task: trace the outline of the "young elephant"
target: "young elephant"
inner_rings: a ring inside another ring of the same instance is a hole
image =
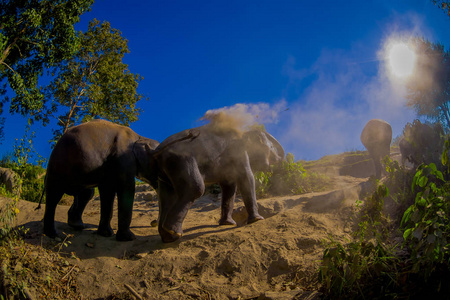
[[[53,149],[48,164],[45,183],[46,201],[44,220],[44,234],[50,237],[56,237],[57,233],[54,224],[55,210],[57,205],[64,193],[74,196],[74,201],[68,212],[68,224],[77,229],[83,229],[82,214],[86,205],[93,196],[94,188],[98,186],[101,204],[101,215],[98,231],[101,236],[112,236],[113,232],[110,223],[112,217],[114,197],[117,193],[118,200],[118,230],[116,234],[116,240],[127,241],[136,238],[129,228],[131,222],[135,188],[135,176],[140,176],[151,182],[156,183],[156,177],[153,169],[152,150],[159,145],[157,141],[140,136],[127,127],[118,125],[104,120],[95,120],[71,128],[62,136]]]
[[[235,196],[237,189],[241,192],[248,215],[248,224],[263,219],[259,214],[256,201],[254,176],[252,171],[268,170],[271,164],[280,163],[284,158],[284,150],[277,140],[268,133],[260,130],[253,130],[240,134],[232,130],[219,130],[210,124],[191,130],[199,135],[196,139],[175,144],[169,147],[158,156],[157,161],[159,171],[158,182],[158,191],[160,202],[158,229],[163,242],[172,242],[180,238],[182,234],[182,224],[188,211],[194,200],[200,197],[204,192],[206,183],[219,183],[222,190],[222,210],[219,224],[224,225],[237,224],[232,218],[232,214]],[[165,139],[156,150],[187,134],[186,130]]]
[[[392,129],[390,124],[383,120],[379,119],[373,119],[368,121],[363,130],[361,134],[361,141],[362,143],[368,151],[372,158],[374,163],[376,174],[376,178],[381,178],[381,159],[390,154],[390,146],[392,138]]]

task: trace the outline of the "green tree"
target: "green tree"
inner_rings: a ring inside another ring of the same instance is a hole
[[[78,32],[80,47],[76,54],[60,64],[55,79],[49,86],[47,90],[48,98],[53,100],[51,110],[61,127],[54,132],[56,138],[66,131],[70,126],[96,118],[102,118],[125,125],[137,120],[140,110],[135,103],[145,97],[137,92],[138,84],[142,77],[129,71],[127,65],[122,62],[123,55],[129,52],[126,39],[122,38],[120,31],[111,28],[108,22],[101,23],[97,20],[92,20],[89,25],[87,32]]]
[[[444,13],[445,11],[450,18],[450,1],[438,0],[432,0],[432,2],[440,8],[444,10]]]
[[[79,21],[79,16],[89,10],[94,1],[89,0],[0,0],[0,93],[2,104],[10,100],[6,95],[6,89],[8,85],[16,95],[11,99],[10,112],[29,116],[34,121],[41,120],[45,125],[48,120],[44,111],[45,99],[38,86],[38,80],[46,69],[51,68],[55,64],[71,56],[78,47],[78,41],[73,24]]]
[[[444,46],[440,44],[435,44],[420,38],[416,38],[413,42],[415,49],[416,57],[417,55],[415,74],[409,79],[406,85],[408,92],[407,98],[408,100],[407,105],[414,108],[418,115],[426,116],[431,119],[440,121],[447,129],[450,129],[450,108],[449,104],[450,98],[450,52],[444,50]]]

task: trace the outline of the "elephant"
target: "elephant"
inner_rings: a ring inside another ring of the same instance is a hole
[[[155,158],[159,152],[153,150],[159,145],[158,141],[143,137],[139,135],[129,128],[103,120],[94,120],[71,128],[59,139],[52,152],[49,159],[45,181],[46,206],[44,216],[44,234],[52,238],[57,236],[54,221],[56,207],[64,193],[74,196],[74,201],[68,212],[68,224],[75,229],[83,229],[82,214],[87,204],[94,194],[94,187],[98,187],[101,205],[101,214],[97,234],[108,237],[114,234],[110,224],[112,216],[114,199],[116,194],[118,199],[118,229],[115,238],[120,241],[132,241],[135,237],[129,228],[131,223],[135,189],[135,177],[141,178],[155,186],[157,182],[157,175],[155,163]],[[183,137],[178,140],[191,139],[191,135]]]
[[[376,178],[381,178],[381,159],[390,154],[390,146],[392,138],[392,128],[390,124],[383,120],[379,119],[370,119],[367,123],[363,129],[361,135],[361,141],[362,143],[368,151],[373,160],[374,165],[376,174],[375,173]]]
[[[264,219],[258,212],[255,190],[255,181],[252,171],[264,171],[269,170],[271,165],[282,162],[285,155],[284,149],[274,137],[264,130],[255,129],[240,133],[229,129],[219,129],[210,123],[190,130],[198,133],[196,140],[183,141],[166,148],[156,159],[158,168],[158,185],[159,207],[158,230],[163,242],[167,243],[176,241],[183,235],[182,224],[192,203],[204,193],[206,184],[219,183],[222,192],[220,225],[237,225],[232,216],[234,202],[237,189],[240,191],[248,214],[248,224]],[[171,135],[159,145],[156,150],[187,134],[187,130]]]
[[[443,140],[441,137],[445,135],[442,127],[439,123],[429,124],[421,123],[420,120],[414,120],[413,124],[407,123],[403,131],[403,137],[399,144],[400,149],[402,156],[402,161],[407,159],[416,167],[423,163],[428,164],[432,162],[437,163],[440,161],[443,148]]]
[[[410,142],[406,141],[408,140],[404,137],[400,139],[399,143],[399,147],[401,155],[401,160],[403,167],[405,164],[406,160],[407,160],[415,166],[419,165],[415,158],[415,154],[414,151],[413,146]]]

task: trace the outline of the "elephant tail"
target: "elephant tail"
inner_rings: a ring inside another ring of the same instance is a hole
[[[45,178],[44,182],[45,180],[44,188],[42,192],[41,196],[39,200],[38,206],[35,209],[35,211],[41,208],[41,203],[46,190],[46,182],[47,176],[46,174]]]

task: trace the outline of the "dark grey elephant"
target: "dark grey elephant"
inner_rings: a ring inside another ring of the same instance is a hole
[[[363,130],[361,134],[361,141],[362,143],[368,151],[373,160],[376,173],[376,178],[381,178],[381,159],[390,154],[390,146],[392,139],[392,128],[390,124],[383,120],[379,119],[373,119],[368,121]]]
[[[420,164],[416,161],[415,157],[415,153],[413,145],[409,142],[407,140],[404,136],[399,142],[399,147],[401,155],[401,160],[403,167],[405,164],[406,160],[407,160],[414,165],[414,167]]]
[[[131,221],[135,189],[135,176],[141,177],[156,184],[156,174],[153,167],[152,150],[159,145],[157,141],[140,136],[129,128],[102,120],[95,120],[71,128],[62,136],[53,149],[48,163],[45,183],[46,201],[44,220],[44,234],[50,237],[56,237],[57,233],[54,224],[55,210],[57,205],[64,193],[74,196],[74,201],[68,212],[68,224],[77,229],[83,229],[82,214],[86,205],[94,194],[94,187],[98,187],[101,204],[101,216],[98,228],[98,233],[103,236],[112,236],[113,232],[110,223],[112,217],[114,197],[117,193],[118,200],[118,230],[116,234],[116,240],[126,241],[134,239],[134,235],[129,229]]]
[[[158,182],[158,193],[160,201],[158,227],[159,232],[163,242],[173,242],[182,236],[182,224],[192,203],[204,193],[205,184],[218,183],[222,191],[222,208],[219,224],[224,225],[232,225],[237,223],[231,218],[237,189],[241,192],[248,215],[248,224],[264,218],[259,214],[256,201],[254,176],[252,171],[262,170],[268,170],[272,164],[278,163],[284,159],[284,150],[277,140],[267,132],[260,130],[253,130],[241,133],[231,130],[216,128],[211,123],[191,130],[199,136],[195,139],[174,144],[159,154],[157,161],[159,171]],[[169,137],[160,144],[156,150],[186,135],[188,131],[183,131]]]
[[[444,132],[440,123],[430,124],[421,123],[420,120],[416,120],[412,123],[407,123],[403,131],[403,137],[399,143],[400,151],[402,155],[402,162],[407,159],[416,167],[423,163],[428,164],[433,162],[437,164],[441,160],[441,156],[443,148],[443,139],[440,137],[444,136]]]

